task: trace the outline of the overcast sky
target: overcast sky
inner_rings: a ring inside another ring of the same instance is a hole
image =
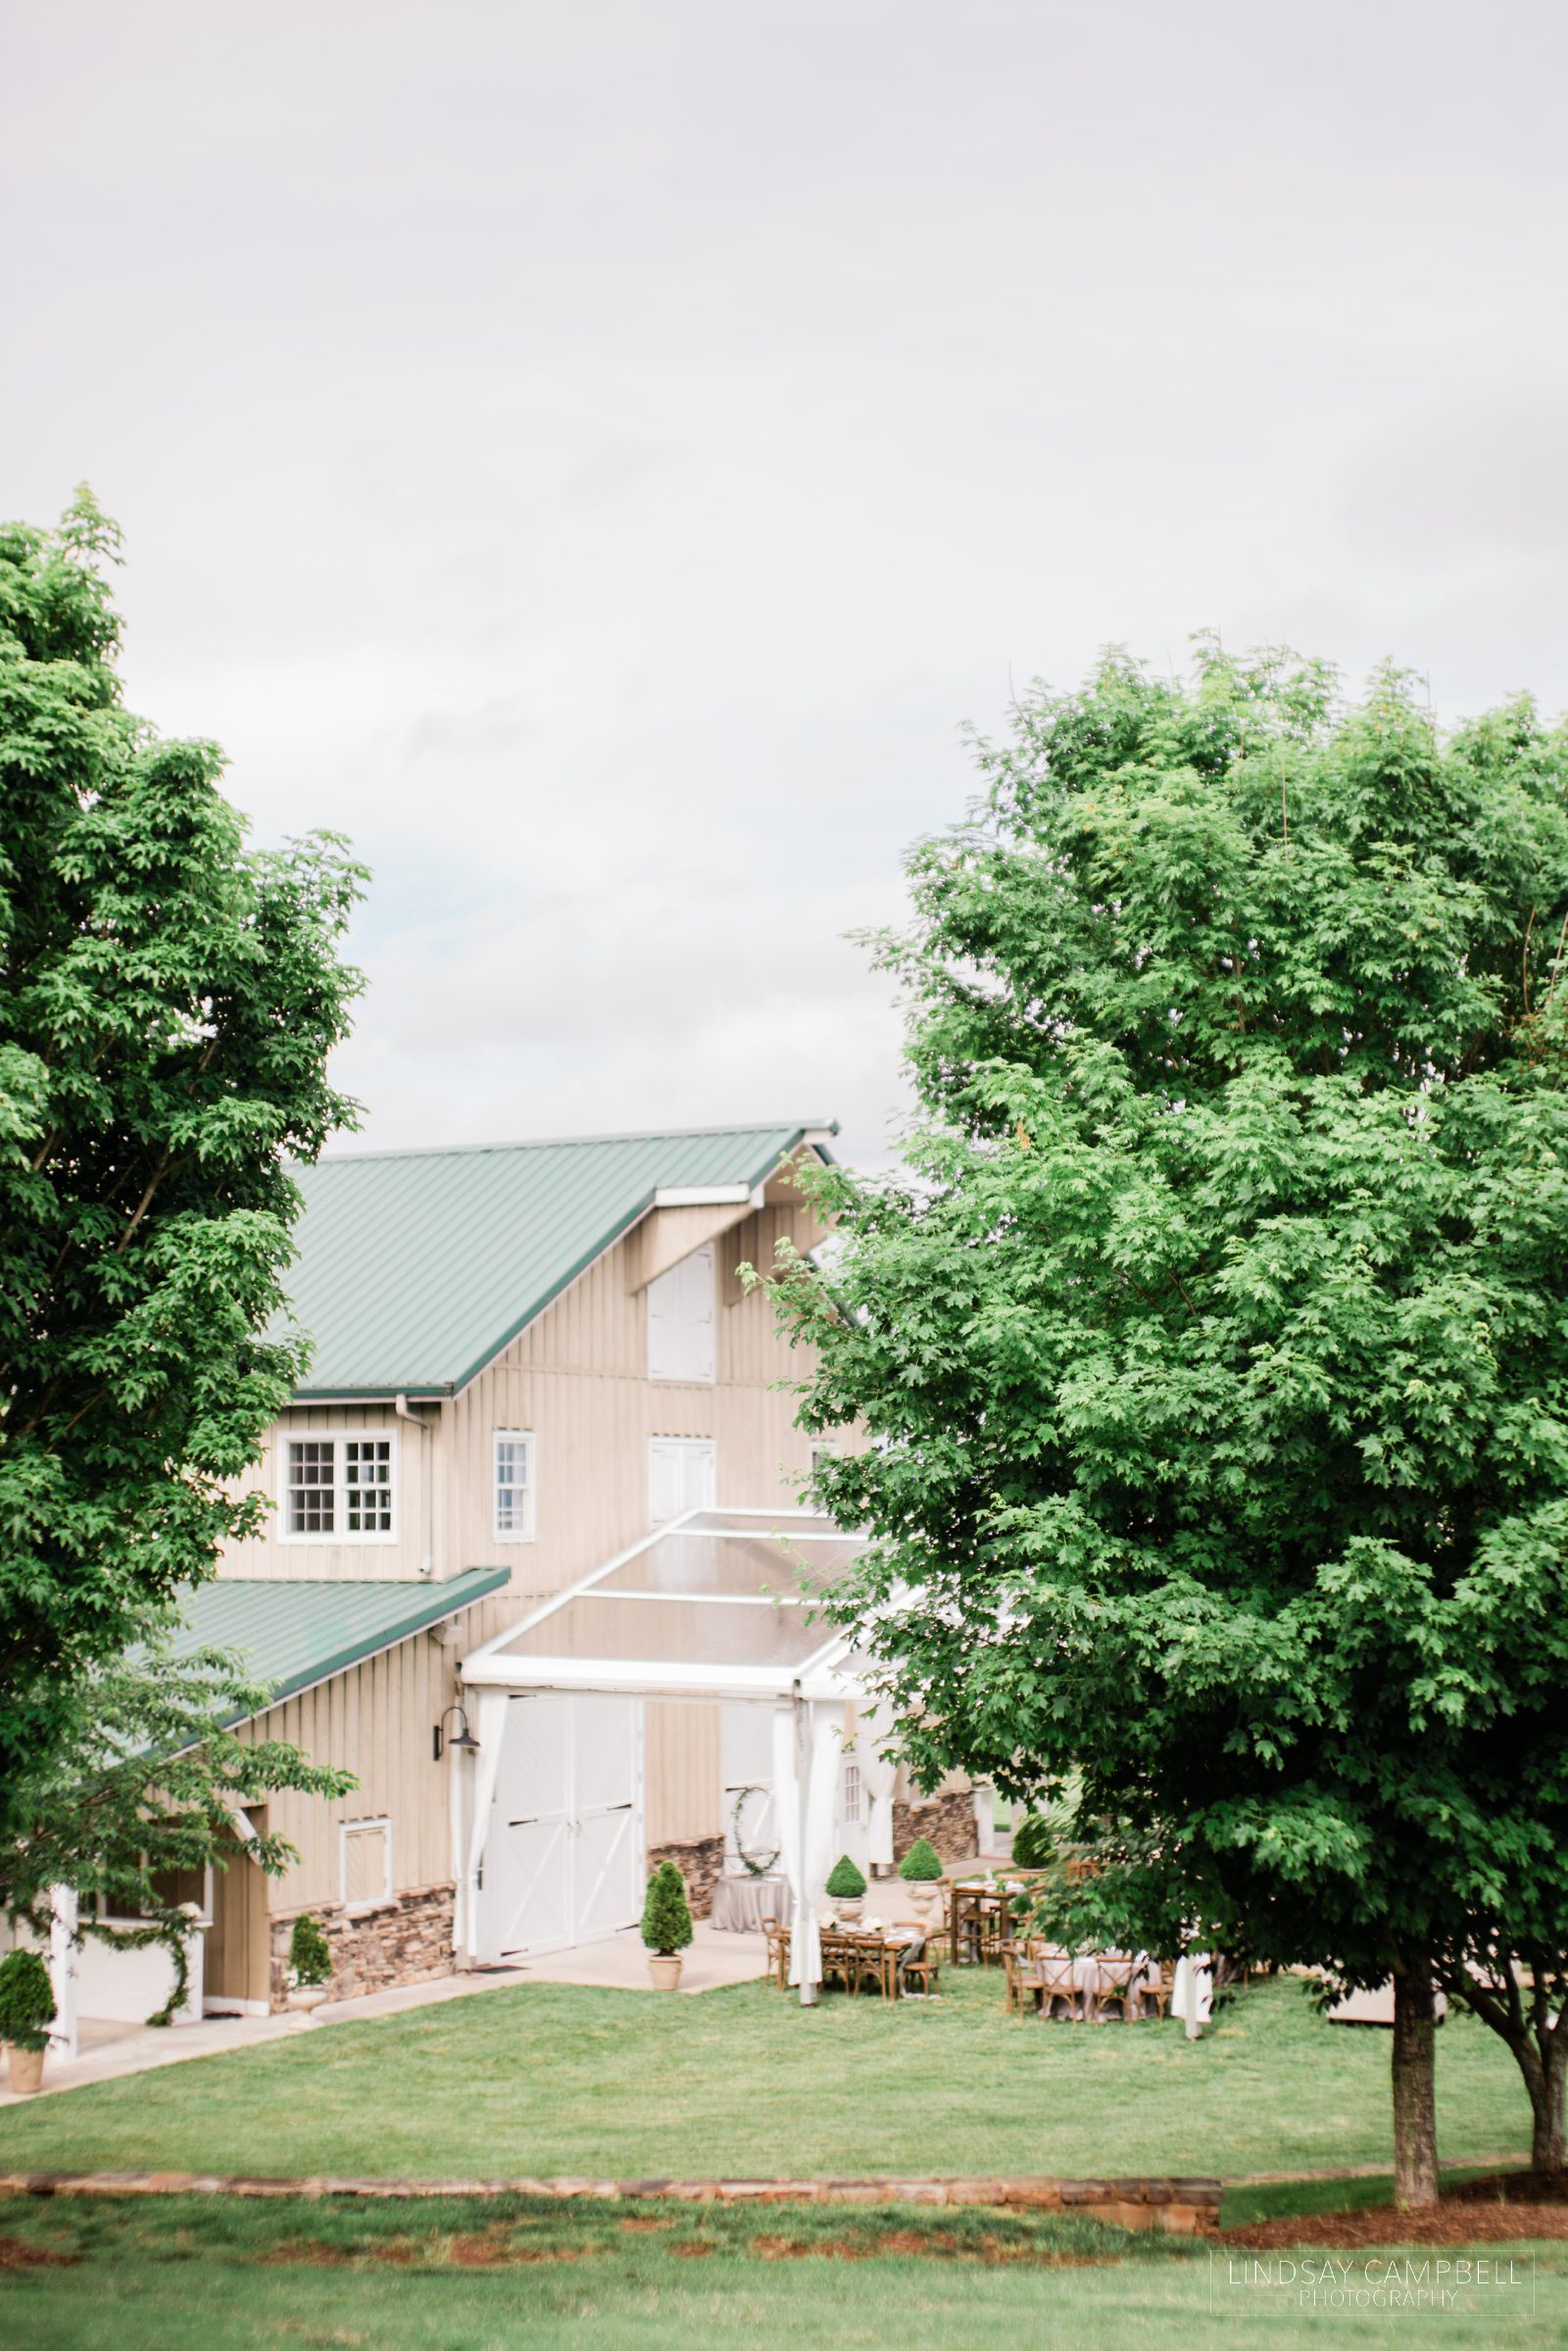
[[[1553,711],[1568,703],[1567,10],[1552,4],[936,0],[312,0],[265,7],[3,0],[0,513],[51,520],[83,475],[126,529],[127,699],[167,731],[216,736],[262,840],[320,825],[348,832],[375,876],[355,945],[371,982],[340,1072],[383,1146],[800,1114],[839,1116],[851,1156],[878,1158],[900,1099],[898,1013],[846,931],[896,918],[905,846],[960,813],[973,785],[959,724],[999,728],[1015,685],[1075,682],[1106,641],[1178,665],[1200,625],[1238,645],[1283,637],[1358,674],[1387,653],[1426,673],[1450,716],[1528,684]]]

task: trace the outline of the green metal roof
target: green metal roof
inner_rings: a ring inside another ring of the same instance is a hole
[[[439,1583],[220,1578],[185,1592],[176,1649],[184,1653],[209,1646],[242,1652],[251,1678],[271,1685],[273,1704],[388,1647],[506,1585],[509,1568],[472,1569]]]
[[[465,1148],[338,1155],[295,1172],[307,1202],[296,1232],[297,1259],[287,1278],[294,1315],[315,1340],[315,1356],[298,1394],[302,1400],[441,1394],[460,1389],[653,1203],[657,1192],[760,1185],[806,1136],[836,1132],[826,1121]]]

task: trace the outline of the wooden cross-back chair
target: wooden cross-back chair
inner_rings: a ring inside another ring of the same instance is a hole
[[[1042,1989],[1041,2008],[1048,2019],[1053,2013],[1054,2001],[1062,2000],[1069,2021],[1078,2021],[1081,2014],[1080,1992],[1074,1977],[1074,1963],[1071,1954],[1042,1937],[1029,1937],[1025,1945],[1030,1965],[1039,1972]]]
[[[926,1998],[940,1995],[940,1970],[939,1945],[935,1936],[927,1936],[921,1944],[908,1947],[898,1961],[897,1971],[899,1989],[904,1996]]]
[[[1045,1982],[1041,1967],[1012,1940],[1003,1943],[1002,1956],[1004,1974],[1004,2008],[1009,2014],[1015,2009],[1022,2015],[1026,2006],[1038,2012],[1042,2006],[1045,1989]]]

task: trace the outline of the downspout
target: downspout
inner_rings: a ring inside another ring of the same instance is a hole
[[[394,1401],[398,1418],[419,1429],[423,1442],[421,1460],[424,1506],[424,1537],[423,1557],[420,1573],[422,1580],[433,1580],[433,1461],[431,1443],[434,1433],[433,1424],[410,1408],[406,1393],[399,1393]]]

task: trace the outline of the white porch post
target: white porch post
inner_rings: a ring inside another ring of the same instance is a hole
[[[74,1889],[57,1886],[52,1890],[49,1965],[56,2014],[50,2033],[59,2054],[69,2061],[78,2055],[76,1952],[77,1897]]]
[[[463,1902],[464,1916],[464,1949],[470,1966],[477,1954],[477,1880],[483,1862],[490,1812],[498,1783],[512,1692],[503,1687],[482,1690],[475,1704],[475,1735],[478,1744],[470,1794],[472,1811],[468,1826],[467,1849],[464,1857]]]
[[[792,1980],[799,1983],[801,2006],[815,2005],[820,1984],[820,1941],[815,1917],[810,1905],[808,1878],[808,1834],[812,1749],[812,1708],[808,1701],[803,1703],[797,1691],[793,1712],[796,1759],[797,1858],[795,1911],[796,1926],[792,1941]]]
[[[897,1762],[882,1752],[884,1742],[892,1737],[892,1719],[880,1708],[857,1711],[857,1743],[862,1782],[869,1807],[867,1848],[872,1877],[891,1876],[895,1857],[893,1819],[893,1801],[897,1779]]]

